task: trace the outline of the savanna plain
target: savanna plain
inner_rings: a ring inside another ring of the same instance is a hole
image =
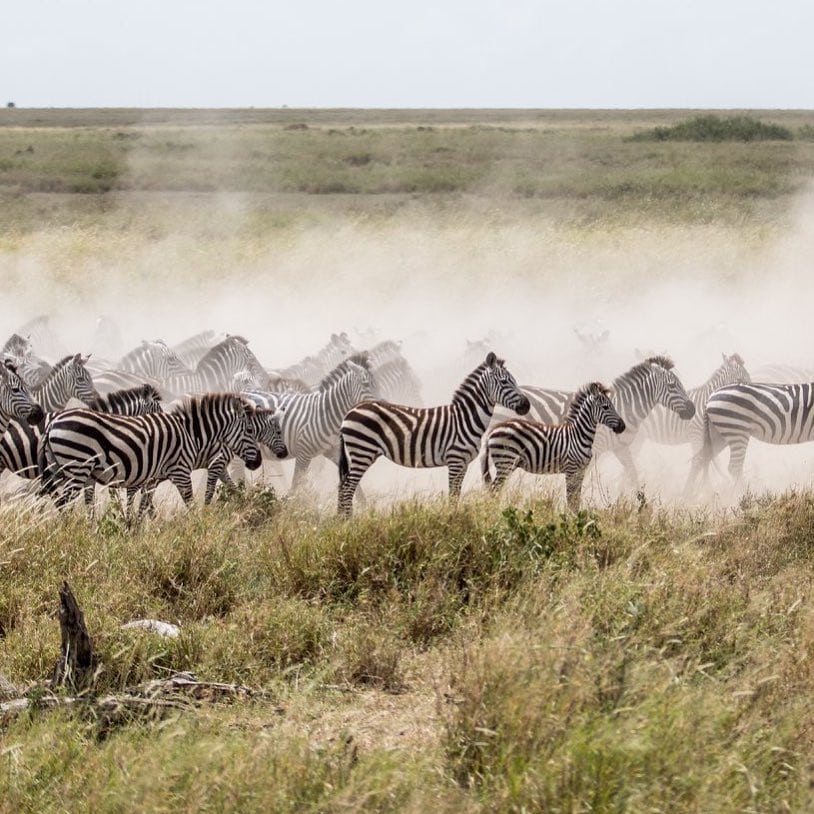
[[[158,516],[133,529],[111,501],[91,521],[79,509],[61,514],[18,492],[14,475],[4,474],[0,527],[0,693],[30,696],[25,714],[0,713],[0,811],[512,811],[609,812],[811,811],[814,806],[814,504],[810,448],[757,448],[747,455],[746,490],[733,498],[713,476],[710,494],[689,506],[679,501],[690,452],[640,449],[641,483],[629,489],[612,463],[599,462],[579,513],[566,513],[559,479],[518,478],[498,499],[485,495],[473,470],[457,505],[443,499],[444,477],[377,463],[370,475],[370,506],[345,522],[334,517],[336,472],[327,465],[301,495],[287,500],[289,470],[246,488],[222,490],[213,505],[183,510],[170,500]],[[204,328],[243,334],[264,364],[277,369],[318,350],[333,332],[346,331],[357,345],[395,338],[420,377],[425,404],[444,403],[487,346],[502,356],[521,383],[573,388],[597,378],[608,382],[649,353],[669,353],[688,387],[703,382],[725,353],[739,352],[749,368],[777,364],[812,368],[810,316],[814,241],[814,112],[722,111],[720,118],[742,117],[721,140],[710,139],[700,111],[13,110],[0,109],[0,272],[4,336],[43,313],[68,349],[116,358],[145,338],[176,342]],[[55,709],[41,701],[60,648],[57,588],[67,579],[83,609],[99,661],[88,697],[108,696],[179,671],[248,687],[254,692],[103,718],[90,703]],[[121,625],[145,617],[179,625],[176,639]],[[777,126],[750,141],[741,137],[748,118]]]

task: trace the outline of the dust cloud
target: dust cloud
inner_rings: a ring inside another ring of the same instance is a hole
[[[302,197],[167,193],[112,193],[104,210],[71,226],[51,226],[46,217],[35,229],[0,243],[0,270],[6,293],[0,306],[6,336],[37,314],[50,314],[54,330],[69,351],[90,351],[113,362],[143,339],[163,338],[171,344],[204,329],[246,335],[259,359],[270,368],[286,367],[323,346],[332,332],[346,331],[360,348],[383,339],[402,339],[402,351],[423,382],[424,404],[443,403],[488,347],[500,354],[521,383],[570,389],[595,378],[609,382],[649,353],[669,353],[686,387],[700,385],[720,363],[721,353],[740,352],[750,370],[775,363],[814,369],[811,328],[814,190],[799,196],[784,225],[663,223],[568,225],[540,204],[478,198],[387,200],[365,211],[349,196],[316,203]],[[756,490],[811,484],[812,446],[770,448],[751,442],[746,465],[746,480]],[[689,446],[672,449],[646,444],[638,458],[646,493],[668,502],[678,498],[689,466]],[[445,471],[416,472],[379,461],[363,483],[372,494],[423,495],[445,490]],[[620,493],[619,468],[613,460],[602,460],[585,496],[598,505]],[[327,468],[316,478],[324,500],[332,500],[336,472]],[[102,314],[117,326],[118,334],[103,340],[96,332]],[[560,480],[524,478],[528,487],[561,490]],[[464,488],[476,488],[480,477],[472,466]],[[290,463],[276,482],[287,488]]]

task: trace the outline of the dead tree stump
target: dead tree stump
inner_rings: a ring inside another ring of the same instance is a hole
[[[59,611],[59,620],[61,632],[61,655],[55,666],[51,682],[52,689],[58,686],[66,686],[75,691],[81,691],[89,687],[93,678],[96,662],[91,639],[85,626],[84,615],[75,598],[66,580],[59,589],[60,606]]]

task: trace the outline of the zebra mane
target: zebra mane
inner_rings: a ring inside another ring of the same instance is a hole
[[[660,355],[650,357],[632,367],[631,369],[617,377],[613,383],[613,388],[615,389],[622,385],[634,382],[646,378],[651,371],[651,366],[654,364],[666,370],[671,370],[674,364],[669,357]]]
[[[87,404],[88,409],[97,410],[101,407],[118,402],[127,400],[130,398],[147,402],[158,402],[162,401],[161,395],[154,386],[146,383],[135,387],[117,390],[104,395],[101,395]]]
[[[727,358],[727,362],[734,362],[734,363],[745,367],[745,363],[742,357],[738,353],[734,353]]]
[[[246,413],[254,410],[253,405],[237,394],[229,393],[208,393],[203,395],[186,397],[173,403],[169,408],[169,413],[182,415],[191,413],[193,410],[202,411],[210,407],[215,408],[225,408],[236,413]]]
[[[610,391],[602,382],[592,382],[583,386],[575,393],[569,406],[565,420],[568,421],[574,418],[584,403],[589,397],[601,395],[610,397]]]
[[[674,368],[674,363],[672,359],[665,355],[657,355],[646,358],[642,364],[655,364],[667,370],[670,370]]]
[[[52,378],[60,371],[69,365],[75,358],[77,354],[69,354],[64,357],[53,365],[51,370],[46,378]]]
[[[362,367],[366,370],[370,371],[370,357],[368,351],[364,351],[352,355],[348,357],[335,366],[333,370],[326,374],[314,389],[319,391],[323,391],[330,388],[341,377],[348,371],[348,363],[353,363]]]

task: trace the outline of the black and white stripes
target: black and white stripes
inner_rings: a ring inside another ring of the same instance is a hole
[[[482,437],[491,419],[495,404],[500,404],[522,415],[528,412],[529,404],[502,360],[490,352],[485,361],[472,371],[454,393],[451,404],[430,408],[408,407],[381,401],[365,401],[349,411],[341,425],[340,438],[338,508],[340,514],[347,516],[351,513],[354,493],[363,475],[376,459],[382,455],[403,466],[414,467],[448,466],[450,496],[459,495],[466,468],[478,453]]]
[[[593,444],[597,426],[601,424],[617,434],[624,432],[625,424],[610,401],[608,390],[601,383],[592,383],[579,390],[574,397],[565,420],[560,424],[548,424],[522,419],[513,419],[494,426],[487,436],[481,466],[483,481],[498,490],[517,467],[533,474],[565,474],[568,507],[577,510],[585,471],[592,457]],[[496,473],[493,481],[490,473],[493,466]]]

